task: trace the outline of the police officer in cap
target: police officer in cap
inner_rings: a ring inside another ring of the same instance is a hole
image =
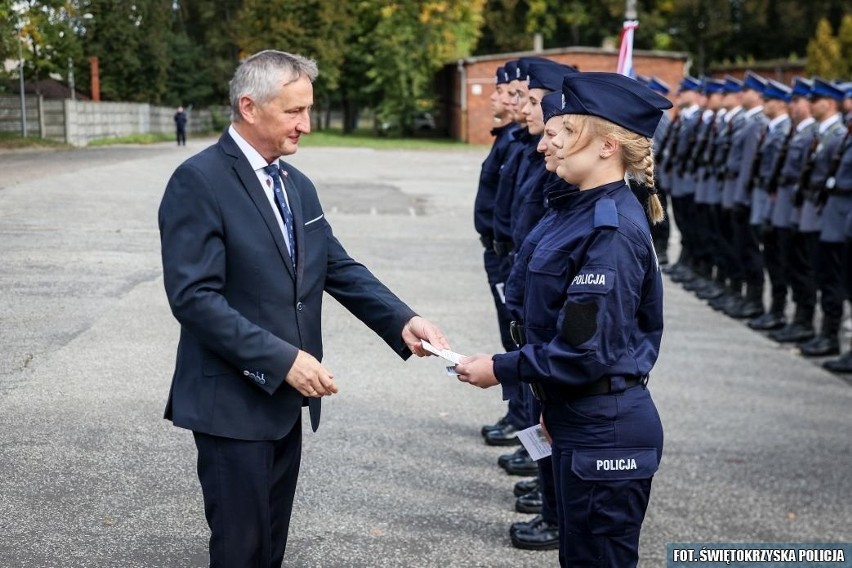
[[[673,281],[681,283],[690,281],[695,278],[696,261],[695,256],[695,235],[693,230],[695,181],[694,177],[687,172],[687,164],[694,146],[701,117],[701,109],[699,103],[701,99],[700,80],[688,76],[682,80],[677,94],[678,116],[678,126],[673,137],[668,159],[665,166],[671,181],[670,193],[673,217],[681,235],[681,251],[677,262],[669,268],[668,273]]]
[[[759,166],[759,149],[765,139],[768,121],[763,111],[763,93],[767,83],[766,79],[748,70],[743,81],[742,107],[744,123],[739,138],[735,134],[734,143],[740,144],[732,150],[739,154],[739,163],[737,169],[731,168],[728,174],[733,176],[733,212],[732,222],[734,247],[737,252],[737,263],[742,273],[745,286],[745,294],[735,294],[735,300],[723,310],[726,314],[737,319],[749,319],[762,315],[764,311],[763,303],[764,271],[758,237],[751,223],[751,199],[755,168]]]
[[[543,402],[542,423],[552,439],[552,459],[559,503],[560,566],[637,566],[639,535],[650,495],[651,480],[659,465],[663,442],[661,421],[645,384],[659,352],[663,325],[661,276],[648,224],[662,219],[663,213],[656,195],[648,195],[644,209],[625,182],[625,175],[637,178],[653,191],[653,160],[651,138],[669,101],[632,79],[614,73],[576,73],[564,79],[563,130],[555,137],[558,176],[580,189],[547,198],[556,214],[546,217],[536,229],[544,232],[534,246],[531,234],[519,252],[515,270],[524,268],[527,279],[523,309],[526,344],[514,353],[469,356],[456,366],[460,380],[483,388],[501,384],[505,395],[528,384]]]
[[[500,297],[501,303],[505,303],[504,284],[509,272],[512,248],[511,243],[511,203],[522,154],[534,141],[527,131],[524,117],[521,113],[519,102],[526,93],[526,77],[518,67],[519,60],[512,60],[503,65],[507,80],[501,94],[509,116],[515,126],[507,136],[507,145],[498,171],[497,186],[493,200],[491,225],[492,233],[492,247],[497,259],[499,273],[495,290]],[[518,397],[508,400],[508,411],[506,416],[493,425],[482,427],[482,434],[486,444],[496,446],[509,446],[518,445],[517,432],[525,427],[529,420],[527,414],[527,402],[522,392]],[[531,474],[537,469],[522,447],[516,453],[502,456],[498,462],[502,468],[511,462]],[[511,339],[503,348],[514,349]]]
[[[847,131],[846,140],[840,152],[840,157],[835,179],[833,194],[828,198],[836,201],[835,205],[843,203],[841,207],[847,210],[844,231],[845,242],[843,256],[843,278],[847,301],[852,303],[852,207],[848,204],[852,197],[852,143],[849,139],[849,133],[852,129],[852,107],[847,114]],[[827,361],[822,365],[829,371],[840,373],[852,373],[852,345],[844,355],[837,359]],[[847,83],[844,104],[850,107],[852,106],[852,83]]]
[[[668,246],[671,230],[668,214],[664,219],[651,227],[652,235],[657,255],[661,266],[668,265]],[[659,163],[662,158],[663,152],[672,136],[672,120],[668,113],[663,113],[662,117],[653,137],[653,142],[656,162]],[[667,97],[670,92],[670,87],[666,82],[654,76],[648,77],[638,75],[637,79],[655,92]],[[668,194],[669,182],[668,177],[663,174],[662,169],[658,169],[656,183],[658,197],[665,212],[668,208]]]
[[[779,245],[778,234],[770,222],[774,205],[777,188],[776,180],[794,132],[787,108],[791,98],[791,90],[785,85],[769,79],[763,93],[764,103],[764,113],[769,121],[757,152],[756,164],[752,167],[751,212],[750,225],[755,236],[761,244],[762,263],[769,277],[771,292],[771,299],[769,310],[748,322],[749,327],[756,330],[766,331],[780,328],[785,324],[784,313],[788,288],[786,270]]]
[[[795,193],[803,174],[817,130],[817,124],[812,115],[809,97],[812,87],[812,81],[797,76],[792,83],[792,98],[789,109],[795,126],[793,135],[776,183],[777,191],[772,216],[772,225],[778,236],[778,245],[782,255],[791,297],[795,307],[792,319],[782,328],[769,332],[770,338],[781,343],[796,343],[809,340],[814,337],[813,321],[816,299],[816,286],[811,259],[815,243],[799,230],[799,223],[801,207],[795,203]]]
[[[553,138],[561,129],[561,88],[564,76],[577,71],[572,67],[554,64],[532,64],[529,69],[529,101],[523,110],[527,114],[530,133],[542,135],[536,149],[542,160],[531,173],[531,179],[538,180],[533,187],[521,192],[528,196],[523,200],[534,204],[515,208],[518,218],[517,225],[530,227],[525,233],[515,235],[518,250],[529,239],[537,240],[542,231],[532,235],[533,226],[538,227],[541,223],[536,215],[540,207],[542,215],[551,196],[561,192],[577,190],[556,176],[555,150],[552,145]],[[556,490],[550,457],[537,461],[538,471],[536,489],[518,497],[515,508],[520,512],[539,512],[532,520],[514,523],[510,528],[510,536],[513,546],[524,549],[543,550],[558,548],[558,528]],[[525,283],[522,269],[513,269],[507,282],[507,306],[516,321],[522,319]],[[541,411],[540,401],[534,397],[528,397],[531,426],[538,421]],[[516,334],[520,345],[525,340]]]
[[[838,335],[843,312],[844,293],[842,287],[842,257],[845,215],[841,216],[832,206],[843,203],[833,199],[831,205],[826,202],[836,159],[848,132],[839,110],[845,93],[828,81],[815,77],[811,94],[813,116],[819,123],[812,153],[812,171],[806,181],[798,189],[803,200],[800,227],[801,231],[812,233],[817,242],[813,267],[819,293],[821,310],[823,315],[820,332],[813,339],[798,346],[802,355],[812,357],[840,354]]]
[[[488,282],[496,309],[498,326],[503,347],[506,351],[514,349],[514,345],[509,334],[510,319],[506,310],[503,290],[504,277],[500,269],[500,259],[494,251],[494,234],[493,227],[494,205],[500,174],[500,169],[506,157],[513,132],[517,130],[518,126],[508,108],[508,94],[509,74],[503,66],[496,69],[495,89],[490,98],[491,110],[495,125],[491,131],[494,141],[491,150],[483,163],[474,204],[474,227],[484,248],[483,259]],[[513,415],[511,406],[506,415],[494,425],[483,426],[481,435],[486,436],[489,431],[498,430],[510,424],[517,428],[522,425],[523,416]]]

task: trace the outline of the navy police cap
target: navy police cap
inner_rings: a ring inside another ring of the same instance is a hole
[[[670,91],[669,85],[664,81],[654,76],[650,77],[641,75],[637,75],[636,80],[645,85],[652,90],[663,95],[668,95]]]
[[[686,76],[682,80],[679,86],[678,93],[689,91],[698,91],[701,84],[699,80],[694,77]]]
[[[565,114],[565,112],[562,107],[562,102],[563,96],[560,90],[549,94],[543,97],[541,103],[543,118],[545,123],[553,117]]]
[[[764,78],[750,71],[747,70],[743,81],[743,89],[752,89],[762,94],[767,86],[767,80]]]
[[[725,81],[717,79],[708,78],[704,81],[703,88],[704,93],[708,95],[718,93],[724,93],[725,87]]]
[[[842,82],[837,84],[838,88],[844,92],[846,98],[852,98],[852,82]]]
[[[518,71],[516,77],[518,80],[527,81],[529,80],[529,66],[534,63],[553,63],[553,61],[542,57],[534,56],[528,56],[526,57],[522,57],[518,60],[517,67]]]
[[[841,102],[845,97],[844,91],[831,83],[819,77],[815,77],[813,81],[812,91],[808,97],[812,99],[823,98],[831,98]]]
[[[505,69],[506,68],[501,66],[496,69],[496,85],[507,84],[509,81],[508,74]]]
[[[616,73],[600,72],[579,72],[566,76],[563,81],[562,92],[564,96],[561,107],[563,113],[596,116],[617,124],[631,131],[646,137],[652,137],[662,116],[664,109],[672,108],[672,102],[634,79]]]
[[[738,93],[742,91],[743,87],[743,82],[737,78],[727,75],[725,79],[724,93]]]
[[[789,103],[792,98],[792,92],[790,88],[779,82],[771,79],[767,81],[767,85],[763,92],[763,98],[780,100]]]
[[[811,80],[801,77],[794,77],[792,84],[792,97],[808,97],[810,96],[813,84]]]
[[[506,63],[505,62],[504,69],[506,73],[508,81],[517,80],[518,76],[517,64],[518,62],[517,60],[513,60]]]
[[[563,78],[568,74],[577,72],[576,68],[572,66],[560,64],[552,61],[534,62],[528,65],[529,89],[543,89],[551,92],[560,90]]]

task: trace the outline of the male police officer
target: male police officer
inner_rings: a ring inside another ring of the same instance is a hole
[[[740,161],[738,171],[729,171],[729,175],[736,175],[734,182],[733,231],[735,247],[746,288],[744,296],[737,296],[737,301],[724,309],[727,315],[739,319],[756,317],[763,313],[762,294],[763,296],[764,274],[758,239],[750,221],[751,196],[755,167],[759,165],[760,156],[758,149],[766,136],[768,120],[763,113],[763,92],[767,83],[765,79],[747,70],[743,83],[743,92],[742,103],[744,110],[744,124],[740,139]]]
[[[724,113],[722,106],[724,95],[724,81],[707,78],[703,83],[702,87],[705,98],[705,103],[694,147],[685,168],[695,179],[695,217],[694,222],[696,269],[696,279],[684,284],[684,289],[698,293],[713,286],[713,267],[715,263],[715,245],[717,237],[713,215],[714,204],[718,204],[721,197],[721,190],[716,180],[707,175],[721,120]]]
[[[829,82],[817,77],[814,81],[811,97],[813,114],[818,123],[818,142],[813,152],[813,168],[808,185],[799,188],[804,199],[800,227],[802,231],[813,233],[817,241],[814,270],[820,295],[820,305],[823,317],[820,333],[808,342],[799,345],[800,352],[806,356],[821,356],[839,354],[838,334],[842,317],[843,293],[841,284],[843,236],[843,225],[844,219],[832,214],[827,207],[823,196],[832,175],[832,161],[847,132],[839,109],[845,93]]]
[[[833,192],[829,199],[834,198],[837,202],[843,201],[848,211],[845,222],[844,233],[845,239],[843,263],[844,283],[847,301],[852,302],[852,210],[847,202],[852,198],[852,142],[849,138],[852,127],[852,84],[847,82],[844,105],[850,109],[847,115],[847,129],[846,140],[842,146],[835,179]],[[852,373],[852,347],[844,355],[837,359],[824,362],[823,367],[830,371],[840,373]]]
[[[670,177],[660,165],[664,158],[664,152],[673,133],[672,120],[667,112],[664,112],[653,137],[653,142],[657,167],[655,172],[657,193],[664,211],[668,210],[668,196],[670,184]],[[670,222],[667,214],[665,219],[651,227],[651,231],[655,249],[660,265],[664,266],[668,264],[668,243],[670,236]],[[656,77],[645,77],[640,75],[636,78],[652,90],[666,96],[670,94],[670,87],[666,82]]]
[[[671,186],[670,193],[673,217],[681,234],[681,251],[678,260],[669,272],[673,281],[684,282],[694,279],[694,240],[692,226],[694,215],[694,201],[695,181],[693,176],[687,174],[685,168],[689,153],[694,142],[701,116],[699,102],[701,95],[699,91],[700,81],[692,77],[685,77],[681,82],[677,97],[679,124],[667,165],[671,174]]]
[[[794,196],[803,174],[807,170],[818,125],[811,114],[809,98],[813,82],[803,78],[795,78],[792,83],[792,99],[790,105],[791,116],[795,124],[795,132],[789,144],[789,148],[778,177],[775,204],[772,215],[772,224],[778,235],[779,248],[783,256],[783,262],[786,267],[791,294],[795,309],[793,317],[785,326],[769,333],[769,338],[782,343],[796,343],[809,340],[814,337],[813,322],[816,298],[816,284],[811,260],[814,242],[798,229],[801,207],[794,202]]]
[[[717,255],[716,264],[717,268],[716,283],[719,287],[710,287],[697,293],[699,298],[708,299],[711,307],[717,310],[723,310],[727,306],[739,301],[743,276],[738,267],[737,254],[733,239],[733,197],[734,185],[728,171],[738,171],[740,156],[731,156],[743,125],[742,91],[743,85],[742,80],[726,75],[722,105],[726,111],[716,141],[714,160],[710,167],[721,193],[717,217],[719,231],[715,251]]]
[[[757,164],[753,169],[751,211],[750,223],[753,232],[758,238],[762,246],[763,262],[771,284],[771,303],[768,311],[749,322],[749,327],[758,330],[771,330],[784,326],[784,310],[786,306],[787,284],[786,271],[778,244],[777,234],[770,223],[775,193],[770,186],[780,169],[794,131],[787,110],[787,105],[791,97],[791,91],[787,86],[770,79],[764,91],[764,114],[769,120],[766,133],[758,150]]]

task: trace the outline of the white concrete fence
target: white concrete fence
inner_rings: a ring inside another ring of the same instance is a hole
[[[40,96],[26,96],[27,136],[45,138],[77,146],[85,146],[95,139],[122,137],[134,134],[157,133],[175,133],[174,115],[176,108],[155,106],[145,103],[127,103],[60,100],[45,100]],[[187,111],[187,132],[194,133],[210,131],[214,127],[213,112],[218,112],[220,122],[227,123],[229,116],[227,107],[214,109],[191,109]],[[0,97],[0,132],[22,132],[20,97]]]

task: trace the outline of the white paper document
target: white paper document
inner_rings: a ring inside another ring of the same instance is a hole
[[[421,340],[421,344],[424,349],[429,352],[444,359],[453,363],[453,366],[447,366],[446,369],[449,376],[457,376],[457,374],[454,370],[454,365],[458,364],[465,356],[450,350],[440,349],[425,340]]]
[[[523,446],[527,451],[532,459],[535,461],[551,455],[552,450],[550,445],[545,438],[540,424],[533,426],[518,432],[517,435]]]

